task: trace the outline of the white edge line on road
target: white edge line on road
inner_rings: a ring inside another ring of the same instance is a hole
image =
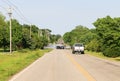
[[[26,71],[36,64],[39,60],[41,58],[39,58],[27,67],[13,76],[9,81],[14,81],[16,79]],[[42,55],[41,59],[43,57]],[[47,54],[47,53],[46,52],[46,54]]]

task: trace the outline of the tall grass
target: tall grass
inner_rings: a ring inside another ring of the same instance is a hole
[[[51,51],[47,49],[45,50],[34,50],[36,51],[25,50],[13,52],[12,54],[6,53],[2,54],[4,53],[0,53],[0,81],[8,81],[9,78],[21,70],[29,65],[34,61],[45,54],[45,53]]]

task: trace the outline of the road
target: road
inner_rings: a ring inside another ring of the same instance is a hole
[[[71,54],[71,51],[69,50],[58,50],[56,49],[44,55],[44,56],[40,58],[32,64],[19,73],[14,76],[13,77],[10,81],[120,81],[120,62],[113,62],[97,58],[86,54],[82,55],[78,54]]]

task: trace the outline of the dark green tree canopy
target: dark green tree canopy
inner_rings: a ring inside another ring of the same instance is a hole
[[[100,39],[102,43],[102,47],[101,45],[102,49],[102,53],[103,51],[104,55],[112,57],[120,56],[120,18],[112,18],[109,16],[108,16],[104,18],[100,18],[95,22],[94,23],[94,27],[95,25],[98,36],[102,39]]]
[[[42,48],[43,49],[45,45],[49,44],[48,43],[57,41],[58,37],[59,36],[55,35],[54,36],[50,33],[53,32],[49,29],[38,29],[40,28],[35,25],[31,25],[25,24],[21,25],[16,19],[12,19],[12,50],[16,50],[26,48],[34,49],[38,48]],[[6,48],[9,49],[9,45],[10,41],[9,42],[10,38],[10,34],[9,36],[10,31],[9,27],[10,23],[9,21],[5,21],[5,17],[0,13],[0,45],[1,49],[3,46],[5,50]]]

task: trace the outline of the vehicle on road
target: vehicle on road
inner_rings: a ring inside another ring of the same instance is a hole
[[[72,53],[75,54],[76,52],[79,53],[84,54],[84,45],[81,43],[75,43],[72,48]]]
[[[57,44],[56,47],[56,49],[64,49],[66,47],[62,44]]]

